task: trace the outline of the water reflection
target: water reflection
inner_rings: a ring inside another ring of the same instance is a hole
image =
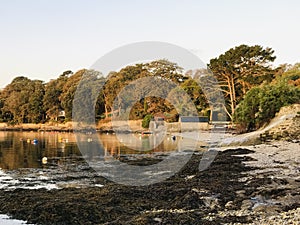
[[[64,159],[65,157],[76,156],[81,156],[80,152],[77,147],[75,143],[75,139],[72,134],[64,133],[58,133],[16,132],[0,132],[0,168],[4,169],[9,170],[20,168],[39,168],[43,167],[42,158],[47,156],[49,164],[53,163],[58,164],[62,162],[60,159]]]
[[[65,166],[71,163],[76,163],[76,160],[80,160],[84,154],[79,151],[74,133],[40,132],[0,132],[0,168],[7,170],[11,170],[21,168],[46,168],[52,166]],[[166,136],[157,146],[153,150],[151,147],[156,140],[154,135],[130,134],[119,135],[109,134],[97,134],[96,139],[93,134],[83,134],[78,141],[82,144],[87,146],[89,157],[96,157],[100,155],[99,145],[96,143],[99,136],[102,146],[101,156],[104,156],[104,160],[109,160],[113,157],[119,159],[122,155],[139,154],[146,154],[150,155],[159,152],[180,151],[182,150],[193,149],[196,143],[190,139],[177,137],[174,141],[171,136]],[[43,157],[45,161],[45,156],[47,164],[43,164]]]
[[[176,141],[172,140],[169,136],[161,140],[161,138],[157,139],[155,135],[149,134],[119,134],[117,135],[111,135],[113,136],[105,135],[101,135],[100,138],[105,151],[105,155],[119,156],[123,154],[143,154],[159,152],[163,152],[172,151],[176,150],[178,144],[178,140]],[[159,143],[155,142],[159,141]]]
[[[74,133],[63,133],[47,132],[43,133],[33,132],[0,132],[0,189],[13,189],[18,188],[35,189],[42,188],[51,189],[72,187],[103,186],[107,182],[103,175],[95,172],[95,168],[91,162],[102,168],[104,172],[111,173],[111,161],[116,159],[128,165],[155,165],[168,156],[168,152],[178,151],[180,155],[182,151],[193,149],[198,142],[189,138],[176,136],[175,141],[169,134],[153,149],[148,150],[155,141],[155,136],[151,135],[131,134],[125,134],[121,136],[112,134],[83,134],[75,137]],[[87,152],[79,151],[80,144],[86,147]],[[99,140],[102,144],[99,148]],[[158,171],[161,173],[167,171]]]

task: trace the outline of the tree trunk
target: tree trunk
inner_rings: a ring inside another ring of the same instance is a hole
[[[104,104],[105,110],[105,118],[108,118],[108,111],[107,106],[108,105]]]
[[[231,77],[232,92],[233,100],[232,104],[232,108],[231,115],[233,115],[236,107],[236,95],[235,86],[234,77],[231,73],[230,79]]]
[[[228,112],[227,108],[226,111],[227,112],[229,117],[232,119],[232,115],[234,111],[235,106],[234,103],[235,96],[234,93],[234,87],[232,85],[232,77],[231,74],[228,78],[227,76],[228,90],[229,88],[230,104],[231,112]],[[225,107],[226,109],[226,106]]]

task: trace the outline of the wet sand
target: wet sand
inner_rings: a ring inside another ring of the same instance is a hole
[[[221,149],[214,161],[206,171],[199,171],[198,166],[203,153],[195,153],[187,164],[175,175],[163,182],[143,187],[125,186],[113,183],[96,175],[88,178],[93,180],[95,184],[104,184],[103,188],[91,185],[87,187],[77,188],[71,187],[51,190],[41,189],[34,190],[24,189],[0,190],[0,213],[10,215],[15,218],[27,221],[36,224],[235,224],[261,224],[261,220],[268,224],[281,224],[285,221],[291,220],[298,224],[296,220],[299,216],[297,209],[300,205],[300,180],[296,177],[279,177],[276,173],[260,170],[261,165],[257,163],[255,147]],[[294,169],[300,168],[295,162]],[[256,152],[262,154],[262,148]],[[270,162],[270,166],[275,165]]]

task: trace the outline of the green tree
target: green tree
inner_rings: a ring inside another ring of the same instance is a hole
[[[65,117],[66,121],[70,121],[72,118],[72,110],[74,97],[77,87],[77,86],[82,78],[82,77],[87,70],[85,69],[81,69],[83,70],[80,70],[75,73],[68,78],[63,87],[62,92],[59,98],[60,102],[61,100],[61,105],[65,112]]]
[[[44,93],[44,86],[42,81],[34,80],[33,81],[25,77],[21,76],[16,78],[8,85],[4,89],[2,93],[2,102],[3,106],[2,110],[4,111],[6,115],[10,115],[9,117],[12,122],[17,123],[25,123],[29,122],[36,123],[40,122],[43,118],[42,101]]]
[[[0,122],[7,122],[7,118],[8,119],[6,116],[6,114],[4,110],[4,104],[5,100],[3,90],[0,90]]]
[[[94,125],[95,119],[99,117],[104,111],[104,101],[103,96],[101,92],[101,88],[104,84],[105,80],[98,71],[90,70],[86,70],[80,75],[81,79],[76,88],[76,95],[72,94],[74,96],[72,100],[72,115],[75,120],[83,122],[86,124]]]
[[[258,116],[259,121],[258,122],[258,126],[261,126],[265,124],[270,121],[280,109],[281,107],[289,105],[296,103],[300,103],[300,89],[284,82],[281,82],[275,85],[267,85],[263,86],[262,90],[259,96],[260,101],[259,102],[260,106]]]
[[[300,63],[296,63],[295,65],[290,65],[284,64],[286,65],[281,65],[281,73],[278,73],[274,82],[280,81],[282,82],[286,82],[292,85],[300,87]]]
[[[45,113],[43,109],[43,100],[45,92],[45,88],[43,82],[44,81],[36,80],[31,82],[31,86],[29,88],[30,95],[28,101],[28,109],[27,121],[33,123],[39,123],[44,121],[45,117]]]
[[[253,46],[241,45],[227,51],[216,58],[210,60],[210,62],[208,66],[217,78],[221,89],[224,93],[227,104],[224,107],[231,120],[237,105],[245,94],[254,86],[258,85],[265,81],[270,81],[273,79],[275,72],[271,67],[270,63],[274,61],[276,57],[273,55],[274,51],[270,48],[264,48],[257,45]]]
[[[186,93],[188,94],[195,105],[199,113],[204,113],[207,109],[209,106],[208,102],[202,89],[195,79],[189,78],[182,83],[181,86]]]
[[[175,63],[169,61],[165,59],[159,59],[161,60],[156,60],[149,63],[144,64],[144,68],[148,71],[151,76],[155,76],[160,77],[171,80],[172,81],[176,83],[180,83],[186,78],[183,74],[183,68],[182,68]]]
[[[142,121],[142,127],[145,128],[149,128],[150,122],[152,120],[153,116],[150,114],[149,114],[145,116]]]
[[[47,117],[51,119],[52,120],[56,120],[59,113],[63,108],[61,102],[61,95],[63,92],[63,88],[69,77],[69,76],[73,74],[72,71],[66,71],[61,75],[60,74],[59,78],[52,80],[45,85],[45,93],[43,101],[43,108],[46,113]]]
[[[248,91],[247,93],[242,101],[238,105],[234,114],[234,121],[238,123],[240,132],[244,132],[246,131],[248,132],[257,128],[259,121],[258,115],[260,107],[260,100],[258,96],[260,96],[262,91],[261,87],[255,87]]]
[[[275,115],[279,111],[281,107],[296,103],[300,103],[300,89],[284,82],[279,82],[274,84],[269,84],[258,87],[253,88],[246,94],[244,99],[240,103],[237,108],[235,112],[234,117],[235,122],[239,124],[239,128],[240,128],[242,132],[248,131],[259,128],[269,122]]]

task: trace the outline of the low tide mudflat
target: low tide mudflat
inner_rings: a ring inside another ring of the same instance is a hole
[[[199,171],[198,166],[202,156],[202,152],[195,152],[188,163],[177,174],[162,182],[146,186],[126,186],[114,183],[98,175],[91,169],[82,165],[78,167],[77,171],[73,171],[73,175],[58,176],[50,183],[63,185],[57,188],[50,188],[44,187],[36,189],[28,188],[8,188],[0,189],[0,213],[7,214],[34,224],[232,224],[236,223],[249,224],[282,224],[289,221],[295,224],[299,223],[300,191],[300,180],[298,175],[300,166],[298,149],[299,143],[274,142],[262,145],[220,149],[216,158],[207,170]]]

